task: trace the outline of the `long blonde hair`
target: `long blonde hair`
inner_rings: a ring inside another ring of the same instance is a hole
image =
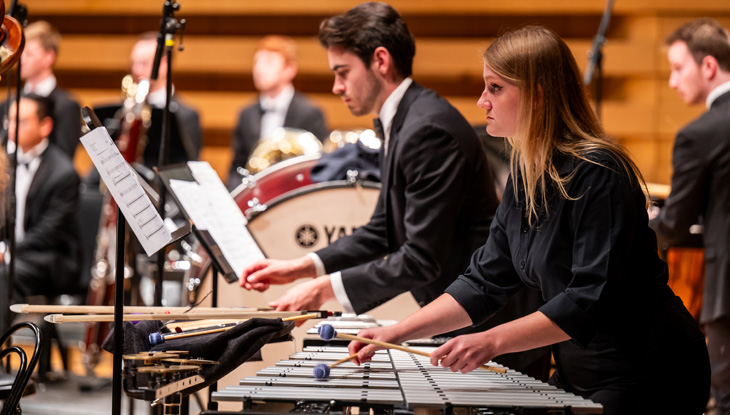
[[[518,130],[515,137],[507,137],[512,146],[511,165],[514,193],[518,194],[518,176],[524,189],[526,200],[526,216],[530,224],[537,218],[539,209],[548,214],[547,189],[553,184],[564,198],[574,200],[582,195],[568,195],[567,186],[575,172],[561,177],[552,157],[561,154],[596,163],[587,157],[591,152],[603,149],[609,151],[630,177],[635,176],[645,189],[643,177],[625,149],[619,144],[608,138],[587,100],[577,64],[569,48],[557,34],[541,26],[526,26],[503,35],[493,42],[484,53],[484,63],[498,75],[519,88],[521,101],[518,117]]]

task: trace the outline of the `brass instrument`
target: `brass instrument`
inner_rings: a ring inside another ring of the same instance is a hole
[[[352,130],[333,130],[324,141],[323,146],[323,153],[330,153],[338,149],[343,147],[347,144],[354,144],[359,142],[369,149],[375,150],[379,150],[382,144],[381,139],[377,137],[375,131],[371,129],[356,129]]]
[[[281,161],[298,156],[315,154],[322,151],[322,143],[310,132],[303,130],[288,128],[277,128],[270,136],[261,138],[255,147],[250,157],[246,166],[246,170],[252,174],[257,173]]]

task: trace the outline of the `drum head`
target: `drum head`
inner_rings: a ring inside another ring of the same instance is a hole
[[[248,228],[268,258],[291,259],[324,248],[342,236],[349,235],[357,228],[367,223],[372,215],[379,195],[379,184],[366,183],[360,186],[354,186],[342,181],[337,181],[305,186],[273,200],[264,212],[250,220]]]

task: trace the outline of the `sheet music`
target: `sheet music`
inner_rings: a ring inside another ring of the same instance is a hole
[[[198,229],[206,230],[210,233],[233,270],[240,276],[247,265],[257,260],[265,257],[260,248],[246,227],[247,221],[216,173],[207,162],[188,162],[188,166],[197,182],[191,182],[179,180],[170,180],[170,187]]]
[[[130,165],[126,162],[105,128],[99,126],[81,138],[82,143],[128,223],[149,257],[172,241],[171,234],[160,215],[138,181],[136,175]]]

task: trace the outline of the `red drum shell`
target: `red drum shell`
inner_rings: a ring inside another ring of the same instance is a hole
[[[312,184],[310,176],[310,171],[317,163],[319,158],[319,154],[315,154],[295,157],[278,163],[273,166],[258,173],[253,176],[255,182],[253,187],[247,187],[243,184],[236,188],[232,193],[234,199],[241,210],[245,213],[250,209],[249,203],[252,199],[257,198],[259,204],[265,205],[273,199],[295,189]]]

